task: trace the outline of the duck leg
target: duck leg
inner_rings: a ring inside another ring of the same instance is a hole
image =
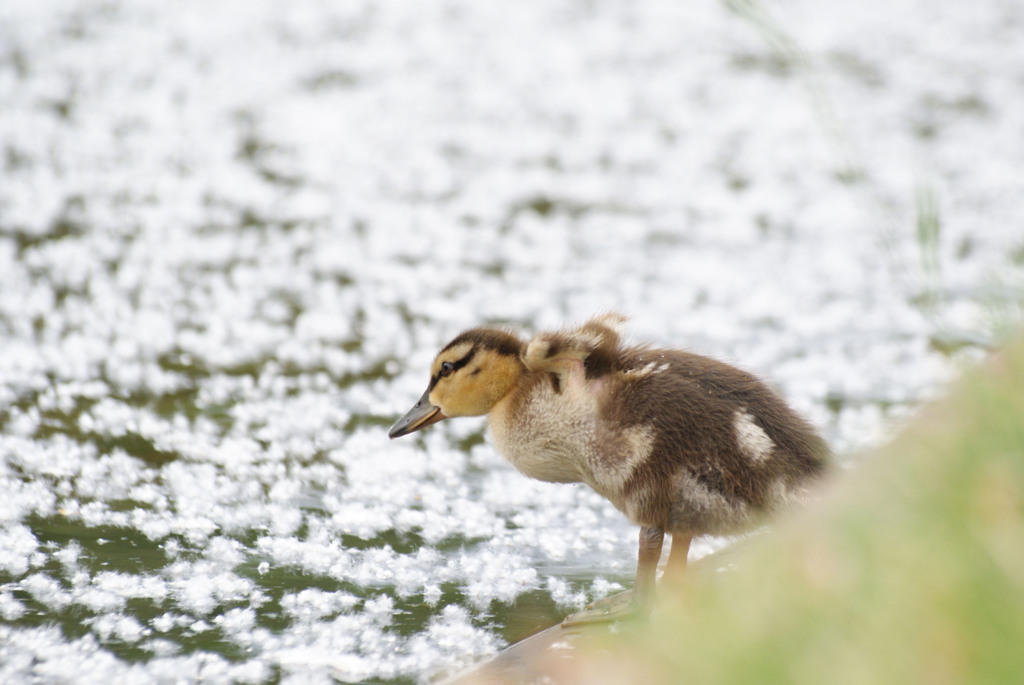
[[[655,589],[656,572],[662,549],[664,537],[664,530],[659,527],[642,527],[639,536],[638,560],[637,569],[633,589],[633,603],[640,614],[644,616],[649,615],[653,604]]]
[[[666,574],[674,578],[680,578],[684,574],[687,564],[687,559],[689,550],[693,536],[680,533],[672,533],[672,544],[668,560],[666,566]]]
[[[640,529],[637,571],[632,591],[626,591],[594,602],[582,612],[568,616],[562,623],[562,627],[594,623],[603,623],[634,616],[648,616],[653,606],[657,565],[660,558],[664,537],[664,530],[659,527],[645,527]]]

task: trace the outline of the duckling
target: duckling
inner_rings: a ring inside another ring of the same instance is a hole
[[[804,498],[813,482],[827,470],[828,449],[811,425],[755,376],[721,361],[681,350],[625,345],[621,339],[622,315],[598,316],[573,329],[538,333],[527,344],[511,330],[493,327],[474,328],[461,333],[439,351],[432,364],[429,385],[417,404],[388,431],[391,439],[404,436],[448,417],[487,415],[495,447],[516,468],[528,477],[555,483],[584,483],[606,498],[640,529],[637,569],[629,608],[613,611],[612,619],[624,613],[648,614],[654,599],[655,576],[666,532],[673,538],[666,570],[676,574],[685,569],[690,543],[698,535],[735,533],[756,525],[769,513]]]

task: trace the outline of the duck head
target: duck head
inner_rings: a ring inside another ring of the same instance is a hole
[[[476,328],[463,332],[442,349],[432,363],[430,381],[425,392],[412,408],[392,426],[388,435],[392,439],[406,435],[449,417],[486,415],[516,385],[525,369],[522,360],[525,344],[511,332],[495,328]]]

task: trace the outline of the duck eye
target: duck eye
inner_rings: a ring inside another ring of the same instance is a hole
[[[442,363],[440,371],[440,376],[445,377],[449,376],[453,373],[454,369],[454,365],[450,362],[447,361]]]

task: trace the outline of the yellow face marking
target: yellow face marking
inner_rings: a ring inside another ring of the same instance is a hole
[[[431,389],[429,393],[430,402],[449,417],[464,416],[477,416],[489,413],[496,403],[509,392],[519,379],[521,368],[518,358],[502,354],[482,346],[466,342],[445,350],[434,360],[431,372]]]

